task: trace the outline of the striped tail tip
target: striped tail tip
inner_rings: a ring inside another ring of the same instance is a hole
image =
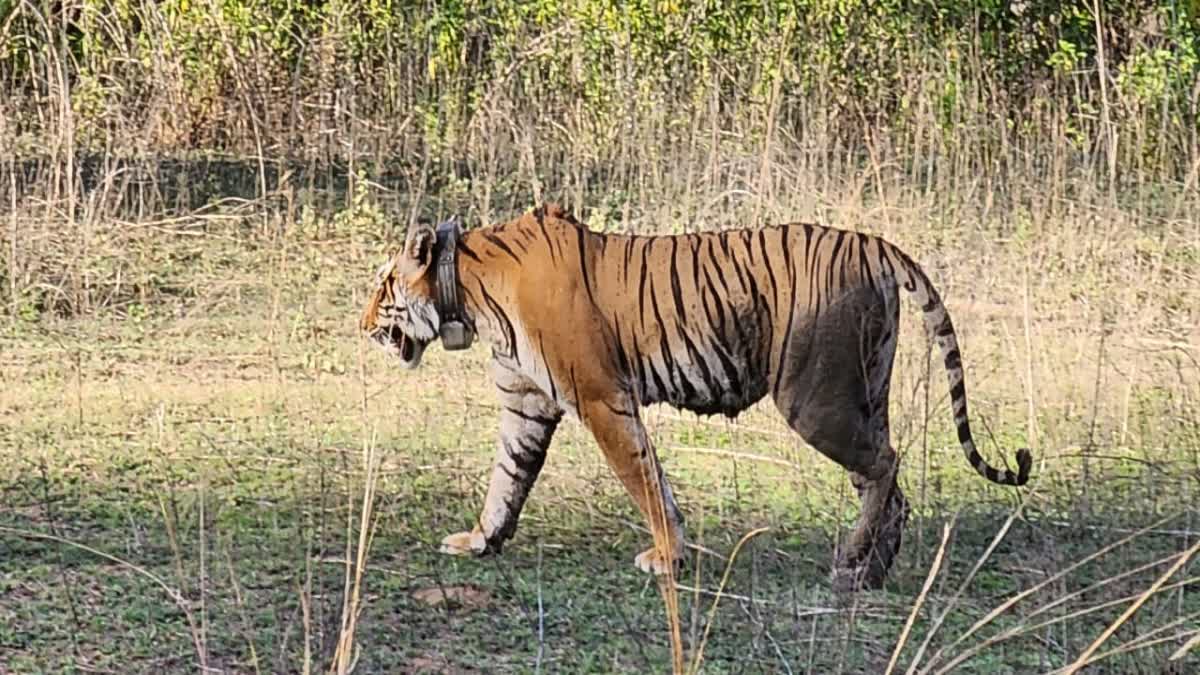
[[[1014,485],[1017,486],[1023,486],[1028,482],[1032,465],[1032,456],[1031,451],[1027,448],[1021,448],[1017,450],[1016,459],[1018,466],[1018,470]]]
[[[1023,486],[1028,482],[1032,465],[1032,455],[1029,449],[1021,448],[1016,451],[1017,471],[1013,471],[1009,469],[998,469],[989,465],[977,452],[973,452],[969,459],[970,463],[974,466],[978,473],[991,482],[999,485],[1016,486]]]

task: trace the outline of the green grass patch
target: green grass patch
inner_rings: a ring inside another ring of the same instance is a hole
[[[328,668],[342,626],[347,538],[357,541],[366,444],[380,452],[374,537],[367,559],[357,634],[359,672],[661,672],[669,669],[670,652],[659,588],[631,564],[649,540],[639,517],[580,424],[564,422],[515,536],[501,556],[481,560],[449,558],[435,551],[443,535],[469,528],[481,506],[493,451],[496,407],[486,380],[482,349],[458,359],[433,348],[418,373],[401,372],[355,339],[355,298],[370,275],[369,244],[349,240],[269,250],[247,245],[199,249],[170,284],[193,291],[160,294],[134,319],[130,303],[116,303],[88,318],[13,321],[0,340],[0,671],[194,672],[200,664],[226,672],[298,672]],[[962,461],[936,372],[931,407],[923,409],[916,334],[898,367],[892,414],[904,425],[902,487],[914,506],[903,549],[885,589],[848,598],[832,595],[828,578],[834,548],[858,512],[846,474],[794,437],[766,404],[731,422],[653,409],[646,416],[696,544],[679,580],[683,637],[690,655],[708,627],[705,672],[883,672],[927,575],[946,522],[954,524],[945,558],[898,660],[906,668],[928,636],[922,664],[941,649],[940,665],[1009,630],[1012,635],[962,661],[954,673],[1043,672],[1068,665],[1200,535],[1195,504],[1198,437],[1180,389],[1137,389],[1123,427],[1119,395],[1104,398],[1094,417],[1046,394],[1034,478],[1021,515],[976,574],[971,572],[1024,495],[986,484]],[[1194,633],[1200,598],[1190,582],[1157,594],[1100,649],[1126,648],[1104,658],[1102,672],[1189,672],[1200,664],[1194,654],[1167,667],[1165,658]],[[1011,353],[1003,340],[981,328],[971,334],[972,392],[984,450],[995,463],[1027,438],[1018,395],[984,367]],[[737,557],[710,627],[707,618],[733,546],[744,533],[768,526]],[[1169,514],[1178,514],[1120,547],[1051,581],[1067,567]],[[1045,584],[961,643],[956,640],[1006,599]],[[438,588],[464,593],[460,601],[430,604],[421,598]],[[230,277],[243,264],[278,272]],[[1198,573],[1192,562],[1167,583],[1184,582]]]

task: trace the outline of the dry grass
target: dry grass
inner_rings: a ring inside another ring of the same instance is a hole
[[[1112,120],[1075,120],[1066,105],[1010,111],[1023,131],[995,140],[1009,118],[964,105],[951,125],[921,96],[905,126],[830,118],[821,92],[767,88],[762,101],[690,100],[672,120],[658,107],[631,107],[609,128],[590,124],[559,92],[534,113],[523,113],[538,84],[520,65],[488,91],[451,158],[424,151],[400,118],[379,127],[346,111],[304,118],[305,129],[353,169],[271,155],[276,130],[243,121],[254,151],[226,163],[184,162],[181,174],[149,155],[117,152],[136,117],[122,109],[102,155],[82,160],[55,50],[47,50],[31,76],[44,104],[49,157],[0,159],[5,321],[0,346],[0,669],[306,672],[587,670],[643,672],[674,669],[800,672],[1044,672],[1090,664],[1117,672],[1195,667],[1197,484],[1200,479],[1200,203],[1195,150],[1173,159],[1181,173],[1142,169],[1124,136],[1113,151]],[[986,486],[960,460],[940,372],[932,371],[916,313],[906,310],[892,396],[893,431],[914,518],[888,589],[843,602],[829,595],[825,579],[832,547],[856,509],[846,477],[797,439],[766,405],[730,423],[651,408],[646,418],[688,519],[698,563],[662,589],[670,611],[629,563],[648,535],[581,426],[564,422],[515,540],[496,561],[447,560],[432,553],[440,536],[470,522],[485,490],[495,414],[480,351],[455,360],[432,350],[423,371],[408,375],[363,349],[354,332],[356,293],[408,223],[454,211],[484,222],[507,218],[542,198],[563,201],[595,229],[658,232],[808,219],[885,235],[921,261],[943,293],[960,333],[975,427],[990,461],[1032,444],[1035,482],[1022,494]],[[488,607],[414,602],[416,590],[485,586]],[[380,168],[389,133],[413,160],[398,178]],[[327,102],[353,89],[354,80],[322,71],[329,88],[302,92]],[[229,100],[255,108],[248,69]],[[1086,74],[1053,85],[1086,92],[1105,79]],[[623,100],[640,101],[639,82],[621,79],[611,85]],[[914,72],[912,90],[936,88],[936,72]],[[530,45],[530,57],[570,37],[556,33]],[[1108,116],[1132,120],[1106,92]],[[14,129],[0,122],[0,145],[15,140]]]
[[[44,533],[50,513],[63,537],[177,581],[197,630],[187,629],[190,659],[160,661],[164,653],[135,639],[138,625],[174,625],[167,619],[124,619],[125,658],[171,670],[202,660],[217,670],[348,669],[357,653],[359,673],[381,667],[455,669],[492,662],[500,669],[585,667],[581,653],[611,654],[601,669],[656,670],[673,660],[660,602],[635,592],[641,582],[625,568],[647,536],[581,428],[565,423],[516,539],[499,561],[443,563],[427,552],[439,536],[468,522],[482,495],[494,411],[478,354],[455,360],[434,352],[426,369],[410,377],[368,353],[360,376],[351,297],[382,246],[368,223],[319,238],[275,228],[282,220],[261,202],[232,221],[187,220],[153,234],[115,227],[89,259],[130,262],[90,284],[100,289],[139,260],[187,260],[142,271],[185,289],[147,285],[145,310],[135,295],[95,303],[88,317],[16,319],[5,338],[4,381],[22,384],[0,392],[6,439],[5,560],[44,561],[70,578],[68,596],[41,587],[36,566],[26,568],[5,596],[39,598],[37,614],[6,617],[22,638],[2,638],[23,665],[57,638],[27,636],[57,615],[69,623],[71,594],[91,613],[121,606],[74,580],[74,558],[56,564],[52,548],[18,546],[10,532]],[[985,486],[960,465],[938,372],[928,374],[920,326],[908,318],[894,386],[893,415],[915,517],[889,592],[842,607],[820,593],[833,542],[856,508],[843,476],[798,442],[768,408],[754,409],[736,422],[702,420],[655,407],[647,418],[683,505],[704,550],[730,557],[740,532],[772,527],[733,561],[684,570],[690,586],[677,600],[682,655],[718,672],[743,659],[780,671],[884,669],[893,656],[909,672],[983,671],[1044,649],[1043,670],[1068,666],[1151,585],[1195,540],[1196,336],[1186,330],[1196,305],[1185,225],[1161,222],[1156,240],[1127,234],[1139,217],[1109,208],[1110,219],[1045,221],[1028,241],[990,234],[987,226],[940,227],[932,196],[916,206],[891,207],[872,229],[899,241],[930,267],[962,331],[971,395],[991,459],[1036,435],[1037,481],[1018,517],[1004,521],[1015,495]],[[1093,654],[1125,667],[1141,649],[1163,658],[1187,642],[1192,605],[1187,574],[1170,576],[1107,650]],[[414,589],[464,584],[495,588],[492,609],[425,609],[400,601]],[[77,625],[70,663],[105,667],[102,634]],[[921,595],[945,517],[962,510],[937,581]],[[377,435],[376,470],[355,461],[364,406]],[[844,226],[870,209],[834,194]],[[603,639],[567,627],[599,619],[613,626]],[[586,602],[580,594],[596,582],[620,600]],[[923,597],[923,614],[900,639],[914,597]],[[171,518],[154,517],[159,498],[183,503]],[[364,521],[364,486],[373,483],[374,520]],[[344,618],[354,620],[358,653],[346,647]],[[502,633],[479,631],[502,606]],[[541,610],[525,603],[535,569]],[[248,558],[245,546],[297,551]],[[278,532],[257,526],[282,518],[295,523]],[[527,639],[542,656],[523,661]],[[1148,514],[1177,514],[1161,524]],[[505,646],[483,647],[503,633]],[[27,468],[45,463],[41,480]],[[255,610],[271,607],[269,624]]]

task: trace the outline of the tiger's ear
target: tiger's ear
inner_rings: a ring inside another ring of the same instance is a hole
[[[419,270],[424,270],[432,263],[433,247],[436,240],[436,234],[432,227],[426,224],[418,224],[409,230],[404,250],[404,256],[410,261],[416,265]]]

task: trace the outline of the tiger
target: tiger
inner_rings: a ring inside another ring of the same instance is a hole
[[[445,536],[439,550],[452,555],[496,555],[515,532],[519,515],[544,464],[551,439],[565,414],[588,430],[647,523],[654,545],[633,559],[647,573],[672,574],[684,557],[684,520],[641,416],[644,407],[659,403],[701,415],[736,416],[769,395],[787,425],[809,445],[845,469],[861,503],[857,524],[835,549],[831,577],[836,590],[880,588],[897,554],[910,508],[896,481],[900,460],[889,439],[889,388],[898,336],[900,287],[914,298],[946,371],[957,438],[967,461],[986,481],[1018,487],[1028,482],[1033,457],[1026,447],[1016,451],[1017,471],[993,468],[978,453],[969,425],[963,363],[951,317],[925,272],[902,250],[880,237],[806,222],[668,235],[615,234],[591,231],[557,204],[547,203],[506,223],[463,230],[459,224],[411,226],[401,249],[380,268],[360,323],[362,332],[409,369],[418,367],[426,347],[440,337],[448,349],[463,349],[476,337],[491,350],[490,373],[499,401],[499,434],[485,499],[474,529]]]

